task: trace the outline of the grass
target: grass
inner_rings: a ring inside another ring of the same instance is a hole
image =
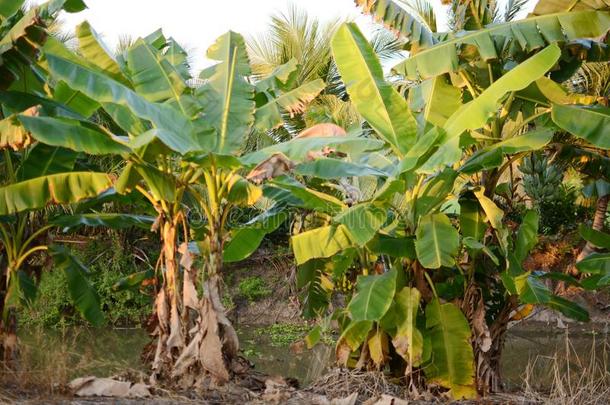
[[[44,397],[64,394],[67,390],[66,386],[72,379],[89,375],[96,375],[102,377],[125,373],[140,375],[141,370],[134,370],[141,368],[139,354],[146,339],[145,333],[137,331],[127,331],[97,330],[82,328],[68,328],[64,330],[51,330],[39,328],[20,339],[20,359],[13,369],[4,368],[0,369],[0,403],[4,403],[4,399],[12,398],[11,402],[26,396],[40,396]]]
[[[558,351],[552,356],[538,356],[529,362],[524,374],[523,395],[530,401],[542,404],[565,405],[577,404],[582,405],[604,405],[610,403],[610,365],[608,357],[610,352],[610,343],[606,334],[599,337],[594,334],[588,359],[578,355],[571,342],[569,335],[566,330],[564,347],[562,351]],[[540,381],[548,380],[550,376],[550,382],[546,387],[540,386]]]

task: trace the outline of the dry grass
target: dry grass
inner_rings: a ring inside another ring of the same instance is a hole
[[[20,342],[20,360],[10,368],[2,365],[0,371],[0,403],[28,397],[45,396],[61,396],[67,393],[67,384],[74,378],[89,375],[107,376],[119,374],[123,376],[129,376],[132,381],[134,378],[141,379],[145,377],[140,371],[132,369],[127,361],[103,359],[99,354],[82,347],[82,339],[90,339],[90,335],[82,335],[78,332],[57,336],[50,336],[42,331],[31,336],[27,342]],[[105,350],[115,350],[111,346]]]
[[[523,393],[524,397],[531,401],[542,404],[565,405],[577,404],[582,405],[604,405],[610,403],[610,364],[609,359],[610,343],[607,335],[594,336],[588,358],[578,355],[570,340],[568,332],[566,330],[564,348],[551,356],[538,356],[529,362],[524,374]]]
[[[347,397],[356,391],[359,398],[364,399],[379,397],[383,394],[390,395],[401,398],[405,397],[406,391],[405,387],[393,382],[389,381],[388,377],[381,372],[350,370],[336,368],[331,371],[316,381],[305,390],[314,394],[323,395],[329,398],[342,398]]]

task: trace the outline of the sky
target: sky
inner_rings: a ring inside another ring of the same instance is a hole
[[[188,50],[192,57],[193,70],[197,71],[211,63],[205,59],[205,51],[217,37],[230,30],[249,35],[264,32],[271,15],[286,11],[291,2],[323,21],[339,16],[354,19],[363,27],[370,26],[371,19],[361,15],[352,0],[127,0],[84,0],[89,8],[81,13],[73,14],[64,13],[61,18],[69,30],[86,19],[102,37],[110,49],[114,49],[121,36],[128,35],[134,38],[146,35],[162,27],[166,36],[172,36]],[[33,3],[42,3],[44,0],[32,0]]]

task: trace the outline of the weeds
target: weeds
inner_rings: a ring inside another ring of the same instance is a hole
[[[529,400],[544,404],[573,405],[571,404],[588,405],[606,404],[610,402],[610,370],[609,355],[610,343],[606,334],[602,335],[602,342],[598,336],[593,335],[589,359],[578,355],[570,340],[568,332],[566,330],[564,349],[556,352],[553,356],[538,356],[528,363],[524,375],[523,394]],[[549,382],[542,377],[550,378]],[[546,387],[542,386],[540,382],[545,383]]]
[[[59,331],[53,331],[40,329],[34,330],[32,334],[21,337],[20,356],[16,369],[12,370],[4,368],[0,372],[0,403],[7,396],[14,396],[26,392],[44,396],[55,395],[64,393],[68,382],[74,378],[88,375],[109,376],[119,373],[138,373],[141,366],[139,356],[140,349],[147,339],[145,333],[135,330],[110,331],[106,330],[91,330],[79,328],[69,328]]]
[[[307,325],[291,324],[274,324],[267,327],[258,329],[257,334],[261,336],[266,336],[269,338],[271,346],[280,347],[288,346],[303,337],[307,333],[309,329]]]
[[[243,279],[238,286],[240,294],[251,302],[253,302],[269,296],[272,291],[267,286],[265,282],[261,277],[257,276],[254,276]]]

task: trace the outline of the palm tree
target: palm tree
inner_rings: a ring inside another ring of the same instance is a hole
[[[296,80],[297,85],[319,78],[325,79],[329,73],[332,59],[330,43],[332,37],[342,21],[338,18],[334,19],[327,23],[323,23],[313,18],[305,11],[292,4],[285,13],[280,13],[272,16],[268,31],[257,37],[251,37],[247,39],[247,48],[251,60],[253,73],[255,78],[263,78],[268,76],[273,70],[295,58],[301,67]]]
[[[323,23],[312,17],[306,12],[293,4],[289,6],[286,12],[272,16],[269,28],[264,34],[245,39],[252,66],[253,78],[255,82],[266,79],[277,69],[293,60],[297,62],[299,68],[292,82],[292,89],[319,78],[325,82],[325,88],[317,97],[310,102],[302,114],[283,114],[283,126],[262,133],[256,130],[248,139],[245,150],[253,150],[294,137],[305,128],[320,123],[333,123],[346,128],[360,124],[360,117],[350,101],[333,59],[331,47],[331,40],[336,31],[344,20],[339,17]],[[403,53],[404,41],[379,25],[371,37],[372,47],[382,61],[391,62]]]

